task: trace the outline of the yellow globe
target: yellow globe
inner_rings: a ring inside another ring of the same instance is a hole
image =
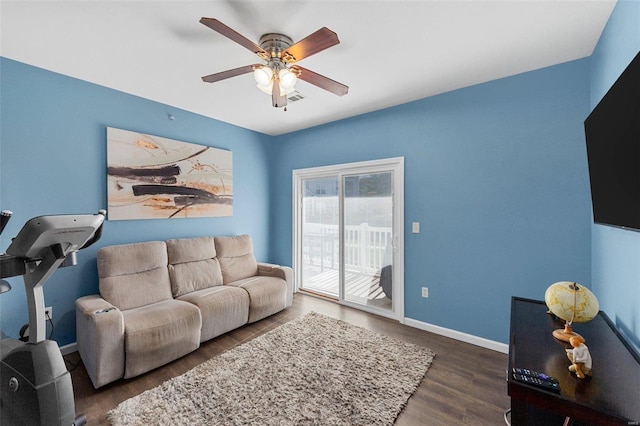
[[[545,302],[551,312],[558,317],[566,321],[570,321],[578,323],[586,322],[594,318],[599,313],[599,306],[598,301],[594,294],[587,288],[577,283],[571,282],[564,281],[557,282],[548,287],[545,293]]]

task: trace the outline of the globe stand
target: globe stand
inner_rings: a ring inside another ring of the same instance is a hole
[[[565,328],[563,329],[557,329],[552,332],[553,337],[557,339],[565,342],[569,342],[570,338],[575,336],[582,337],[581,335],[572,331],[572,327],[571,323],[567,322],[565,324]]]

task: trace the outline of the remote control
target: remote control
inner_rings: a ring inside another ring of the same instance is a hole
[[[534,371],[527,369],[517,368],[513,368],[513,373],[532,377],[537,378],[541,380],[548,381],[554,383],[559,383],[558,380],[552,377],[540,372]]]
[[[518,381],[523,383],[542,388],[542,389],[558,393],[560,392],[560,387],[558,383],[553,382],[544,380],[531,376],[514,373],[512,373],[513,378]]]

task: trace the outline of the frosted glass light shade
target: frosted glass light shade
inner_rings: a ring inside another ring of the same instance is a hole
[[[297,81],[297,75],[287,69],[281,69],[279,72],[279,76],[281,87],[285,89],[292,89],[295,85]]]
[[[265,94],[270,95],[272,94],[273,82],[270,82],[268,85],[264,86],[257,84],[258,89],[265,93]],[[295,88],[291,87],[292,88],[285,89],[281,83],[280,85],[280,93],[286,95],[288,95],[295,91]]]
[[[268,83],[270,84],[265,85],[257,84],[258,89],[268,95],[271,95],[272,93],[273,82]]]
[[[286,95],[288,95],[294,92],[295,90],[295,88],[294,87],[286,88],[281,84],[280,87],[280,93]]]
[[[253,74],[255,80],[259,86],[269,86],[273,76],[273,71],[268,67],[263,66],[263,67],[255,69]]]

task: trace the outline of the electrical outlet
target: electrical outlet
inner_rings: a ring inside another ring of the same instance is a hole
[[[426,287],[422,287],[422,297],[424,298],[428,298],[429,296],[428,288]]]
[[[45,320],[51,320],[53,319],[52,312],[52,307],[45,307]]]

